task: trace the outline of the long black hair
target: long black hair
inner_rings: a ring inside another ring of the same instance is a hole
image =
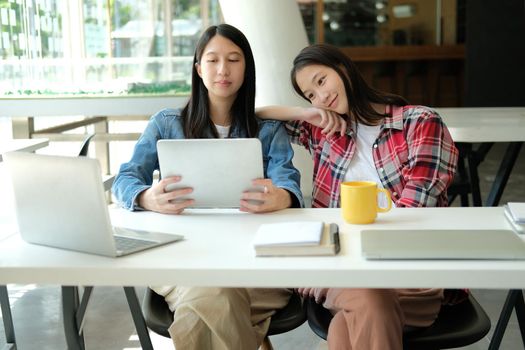
[[[297,83],[296,76],[298,71],[307,66],[314,65],[322,65],[333,69],[340,77],[343,81],[348,102],[349,114],[348,118],[355,118],[355,121],[367,125],[377,125],[378,121],[386,116],[375,111],[371,104],[373,103],[403,106],[408,104],[407,100],[400,96],[379,91],[369,86],[358,71],[358,69],[350,58],[337,48],[333,46],[325,44],[316,44],[304,48],[297,56],[294,60],[291,72],[291,78],[292,84],[296,92],[302,97],[310,102],[308,98],[303,94]]]
[[[245,67],[244,80],[238,92],[231,109],[232,121],[230,130],[235,130],[244,131],[247,137],[256,137],[258,130],[258,124],[255,118],[255,64],[251,48],[247,39],[241,31],[230,25],[226,24],[212,25],[204,31],[197,44],[193,61],[192,76],[192,83],[190,99],[182,111],[182,118],[185,137],[190,138],[205,138],[211,135],[218,137],[217,131],[210,117],[209,108],[208,91],[199,75],[195,64],[200,63],[205,48],[211,39],[216,35],[220,35],[230,40],[242,50],[245,61]]]

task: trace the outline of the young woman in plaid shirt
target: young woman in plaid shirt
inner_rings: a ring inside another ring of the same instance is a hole
[[[439,115],[429,107],[409,105],[402,97],[377,91],[366,83],[351,60],[335,47],[320,44],[310,46],[302,50],[295,59],[291,74],[292,83],[296,92],[312,104],[313,108],[287,107],[265,107],[257,111],[260,117],[287,120],[287,128],[293,142],[303,145],[311,153],[314,163],[312,207],[339,207],[340,194],[340,184],[345,181],[367,180],[374,181],[389,191],[394,205],[398,207],[431,207],[448,205],[446,191],[452,180],[456,169],[458,152],[447,129]],[[423,327],[431,325],[435,319],[445,298],[443,289],[359,289],[301,288],[297,291],[304,296],[312,296],[335,314],[328,331],[328,344],[330,349],[365,349],[369,350],[402,349],[402,336],[404,326]]]

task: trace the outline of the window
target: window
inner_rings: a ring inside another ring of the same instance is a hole
[[[194,47],[203,29],[212,24],[216,24],[222,21],[218,0],[0,0],[0,55],[2,59],[0,74],[0,95],[64,94],[188,93]]]
[[[464,33],[464,0],[412,0],[408,1],[398,0],[296,0],[299,5],[310,43],[320,43],[324,42],[342,47],[362,46],[419,45],[451,45],[464,42]]]

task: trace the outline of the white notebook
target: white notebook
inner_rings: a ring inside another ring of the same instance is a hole
[[[290,222],[261,225],[255,236],[253,243],[255,250],[257,256],[305,256],[334,255],[338,253],[340,248],[338,226],[335,224],[326,224],[320,221],[304,221],[302,222]]]
[[[269,224],[262,224],[259,228],[257,232],[253,243],[255,247],[259,246],[278,245],[318,245],[321,239],[323,227],[323,222],[319,221],[305,221],[303,222],[289,222]]]

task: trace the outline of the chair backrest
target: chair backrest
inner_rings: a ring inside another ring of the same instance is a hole
[[[459,155],[457,163],[457,170],[453,181],[448,188],[447,191],[449,206],[451,205],[455,198],[459,196],[461,200],[461,206],[469,206],[469,194],[472,193],[472,183],[469,174],[467,170],[467,162],[466,155],[470,146],[467,146],[463,143],[455,143],[456,146],[459,152]]]
[[[283,308],[279,310],[272,316],[269,328],[267,334],[269,336],[284,333],[294,329],[302,325],[307,319],[306,309],[304,308],[302,300],[300,296],[294,293],[291,297],[287,305]]]
[[[91,139],[95,136],[94,132],[93,134],[88,134],[86,138],[85,138],[83,142],[80,150],[78,156],[87,156]]]
[[[440,349],[462,347],[476,342],[484,337],[488,332],[490,328],[490,320],[482,308],[471,294],[468,299],[461,303],[453,306],[443,306],[436,320],[430,327],[422,328],[408,328],[404,331],[403,338],[403,349]],[[319,337],[326,339],[330,322],[332,318],[330,311],[318,304],[311,298],[305,301],[309,326]]]
[[[142,305],[142,309],[147,326],[156,333],[166,337],[170,337],[168,330],[169,327],[173,321],[173,312],[169,308],[163,296],[159,295],[149,288],[146,288]]]
[[[142,305],[142,310],[147,327],[156,333],[166,337],[170,337],[168,330],[173,321],[173,313],[169,308],[163,297],[159,295],[149,288],[146,288]],[[272,317],[267,336],[271,335],[280,334],[294,329],[303,324],[307,320],[306,311],[303,306],[301,298],[297,294],[293,294],[288,303],[284,308],[277,311]]]

